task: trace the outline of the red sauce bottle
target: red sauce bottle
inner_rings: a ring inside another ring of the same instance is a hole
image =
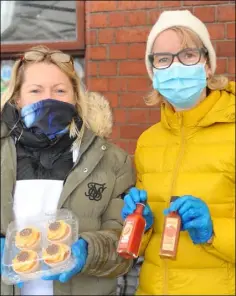
[[[181,219],[178,213],[176,212],[170,212],[165,218],[163,231],[162,235],[160,251],[160,255],[161,257],[166,258],[175,259],[176,257],[178,245],[181,226]],[[171,197],[171,202],[172,202],[178,198],[178,196],[175,196]]]
[[[121,256],[127,259],[133,258],[137,258],[138,256],[143,234],[145,230],[146,222],[142,215],[145,206],[146,205],[142,203],[138,203],[136,209],[133,214],[131,214],[126,218],[125,222],[118,245],[117,251],[120,255]]]

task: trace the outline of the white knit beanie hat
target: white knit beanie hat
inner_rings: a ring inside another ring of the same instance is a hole
[[[208,51],[211,68],[213,75],[216,69],[216,54],[211,42],[208,30],[207,29],[203,22],[193,15],[190,11],[186,10],[179,10],[175,11],[165,11],[161,14],[159,18],[151,30],[147,40],[145,60],[146,67],[149,75],[152,80],[153,78],[153,71],[152,66],[147,56],[152,53],[152,48],[156,38],[160,33],[169,28],[176,26],[180,26],[188,28],[198,35],[201,40]]]

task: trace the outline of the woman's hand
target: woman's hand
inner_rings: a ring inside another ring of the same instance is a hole
[[[211,218],[210,212],[206,203],[200,199],[190,195],[186,195],[179,198],[172,202],[169,208],[164,211],[165,216],[166,215],[176,210],[181,217],[182,226],[182,230],[187,230],[194,244],[206,243],[212,238],[213,234],[213,226]]]
[[[142,203],[147,201],[147,192],[143,190],[140,190],[134,187],[132,188],[131,188],[129,192],[124,198],[124,207],[123,207],[121,215],[123,220],[125,220],[127,216],[131,214],[135,211],[137,202],[138,203]],[[154,220],[153,215],[149,206],[150,205],[145,205],[145,207],[143,213],[143,217],[145,218],[146,222],[146,227],[145,229],[146,231],[152,227]]]
[[[0,252],[1,258],[1,275],[2,273],[2,259],[4,251],[5,242],[5,238],[1,237],[1,242],[0,240],[1,244],[1,254]]]
[[[71,248],[73,257],[75,258],[75,266],[72,270],[66,271],[56,275],[46,275],[41,278],[44,280],[57,280],[63,283],[64,283],[71,279],[74,275],[78,274],[82,270],[85,265],[88,254],[88,246],[87,242],[83,239],[79,239],[78,241],[73,244]]]

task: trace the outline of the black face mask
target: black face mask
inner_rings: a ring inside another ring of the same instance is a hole
[[[75,107],[71,104],[52,99],[46,99],[23,107],[20,114],[14,105],[7,103],[4,107],[2,114],[2,119],[6,124],[10,130],[12,136],[21,141],[23,145],[40,148],[49,146],[56,143],[63,135],[68,134],[71,121],[73,118],[79,130],[80,130],[83,123],[77,112]]]
[[[52,99],[45,99],[32,104],[26,106],[21,109],[21,118],[27,128],[32,130],[36,134],[44,134],[51,140],[55,139],[59,135],[65,134],[69,131],[69,127],[72,120],[76,115],[77,113],[75,106],[69,103],[64,102]]]

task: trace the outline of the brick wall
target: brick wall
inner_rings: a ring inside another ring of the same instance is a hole
[[[109,100],[113,109],[114,117],[114,128],[112,137],[115,142],[131,154],[133,154],[137,138],[146,128],[160,120],[160,113],[158,108],[151,107],[146,107],[143,101],[143,97],[151,88],[151,82],[147,75],[144,62],[145,45],[148,33],[162,11],[169,9],[188,9],[207,24],[214,45],[218,56],[217,73],[227,75],[231,78],[235,79],[235,6],[234,1],[86,1],[86,82],[89,90],[100,92],[106,96]]]

